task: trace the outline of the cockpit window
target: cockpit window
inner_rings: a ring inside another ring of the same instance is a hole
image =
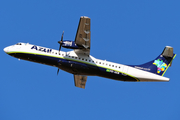
[[[21,43],[17,43],[16,45],[23,45]]]

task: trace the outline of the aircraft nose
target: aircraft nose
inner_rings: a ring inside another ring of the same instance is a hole
[[[6,54],[9,50],[9,48],[7,47],[6,48],[5,46],[4,51]]]

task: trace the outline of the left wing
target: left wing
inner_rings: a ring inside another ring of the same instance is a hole
[[[78,75],[74,75],[74,82],[76,87],[84,88],[85,90],[85,85],[87,80],[87,76]]]
[[[90,35],[91,34],[90,27],[90,18],[88,17],[82,16],[80,19],[76,35],[75,40],[75,44],[83,49],[75,49],[75,52],[78,53],[83,53],[89,55],[90,53],[90,40],[91,42]]]

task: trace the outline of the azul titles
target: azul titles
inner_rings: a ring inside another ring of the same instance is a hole
[[[38,51],[49,53],[53,50],[51,49],[45,48],[34,45],[34,46],[31,47],[31,49],[34,49]]]

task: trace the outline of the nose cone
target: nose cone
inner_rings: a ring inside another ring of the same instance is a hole
[[[6,53],[9,52],[9,48],[7,47],[5,48],[4,49],[5,54]]]

